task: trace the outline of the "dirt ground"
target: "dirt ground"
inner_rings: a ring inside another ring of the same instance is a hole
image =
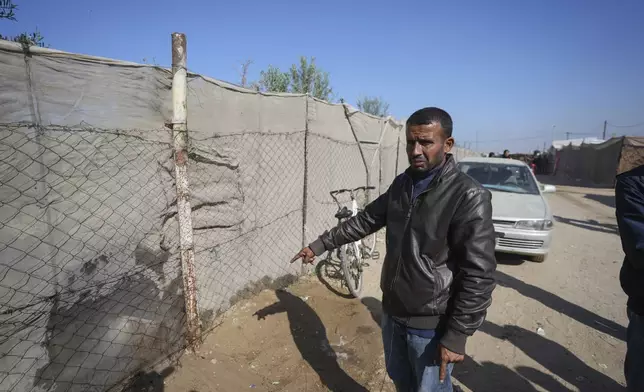
[[[626,299],[620,288],[618,274],[623,256],[614,217],[614,197],[611,190],[558,186],[558,192],[548,197],[555,217],[554,242],[549,258],[543,263],[534,263],[498,254],[498,284],[486,322],[468,342],[466,362],[456,366],[453,375],[454,383],[466,391],[623,391],[623,359],[625,351]],[[207,338],[197,355],[184,355],[179,366],[164,373],[155,391],[179,392],[238,391],[394,391],[385,373],[379,323],[381,294],[378,287],[381,258],[372,262],[367,272],[363,300],[350,299],[337,281],[332,263],[318,267],[322,281],[313,275],[282,291],[265,291],[253,299],[239,303],[225,315],[220,324]]]

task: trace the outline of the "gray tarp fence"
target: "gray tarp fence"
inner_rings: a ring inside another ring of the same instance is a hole
[[[185,320],[178,235],[171,123],[171,72],[163,68],[33,47],[27,54],[16,44],[0,40],[0,390],[98,391],[117,385],[139,370],[173,354],[185,347]],[[188,74],[189,183],[191,195],[198,307],[204,332],[212,326],[215,316],[238,300],[263,288],[282,285],[301,273],[300,267],[287,263],[296,250],[333,225],[336,208],[329,195],[330,190],[371,184],[377,188],[362,200],[375,199],[406,166],[403,125],[390,118],[378,118],[355,110],[347,105],[329,104],[304,95],[258,93],[199,75]],[[466,150],[455,149],[456,158],[474,154]]]
[[[556,152],[556,170],[555,175],[562,180],[580,184],[590,184],[610,187],[614,185],[616,175],[640,165],[644,164],[644,137],[630,137],[629,136],[612,138],[600,144],[583,144],[579,146],[566,146]]]

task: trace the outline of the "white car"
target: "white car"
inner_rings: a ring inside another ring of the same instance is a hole
[[[543,194],[557,191],[553,185],[541,185],[535,177],[530,167],[521,161],[504,158],[489,158],[469,157],[461,159],[458,163],[460,170],[475,179],[492,193],[493,219],[496,235],[496,251],[527,256],[534,261],[543,262],[546,258],[549,251],[552,236],[553,218],[549,205]]]

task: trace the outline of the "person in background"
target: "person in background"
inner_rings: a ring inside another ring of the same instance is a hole
[[[531,163],[534,164],[534,173],[537,174],[541,174],[541,170],[542,166],[541,161],[542,163],[542,158],[541,154],[539,150],[535,150],[533,153],[533,158]]]
[[[620,273],[620,284],[628,297],[627,306],[627,313],[629,321],[627,332],[627,350],[624,369],[628,392],[644,391],[644,164],[618,175],[616,179],[615,195],[616,205],[616,215],[623,249],[625,256]]]
[[[503,158],[510,158],[510,154],[509,149],[508,151],[507,149],[503,151]]]
[[[404,173],[395,178],[389,189],[355,216],[323,234],[294,257],[292,262],[301,259],[305,263],[312,263],[316,256],[367,236],[386,226],[386,254],[382,269],[381,280],[383,314],[382,329],[386,369],[399,392],[421,391],[426,392],[452,391],[451,374],[453,364],[464,360],[467,339],[483,324],[495,286],[494,273],[496,269],[494,227],[492,221],[491,193],[458,168],[450,152],[454,144],[451,116],[442,109],[430,107],[415,111],[406,122],[407,153],[410,166]]]
[[[544,174],[542,175],[548,174],[548,166],[549,162],[548,157],[549,154],[547,152],[543,152],[540,156],[540,174]]]
[[[541,174],[539,173],[540,167],[540,155],[539,151],[534,150],[533,157],[530,162],[530,167],[532,168],[533,174]]]
[[[495,153],[494,152],[490,152],[488,156],[489,157],[495,157]]]

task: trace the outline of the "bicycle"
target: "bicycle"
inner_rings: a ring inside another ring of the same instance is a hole
[[[362,290],[363,282],[363,267],[369,265],[363,261],[369,258],[377,259],[379,255],[375,250],[376,244],[376,232],[362,239],[342,246],[337,250],[343,274],[344,280],[351,293],[355,298],[359,298]],[[369,187],[363,186],[351,189],[341,189],[329,192],[331,196],[338,206],[338,211],[335,215],[339,225],[344,221],[357,215],[361,210],[358,205],[355,195],[356,191],[361,190],[366,191],[376,189],[370,185]],[[351,204],[350,209],[340,203],[336,195],[347,192],[350,194]]]

